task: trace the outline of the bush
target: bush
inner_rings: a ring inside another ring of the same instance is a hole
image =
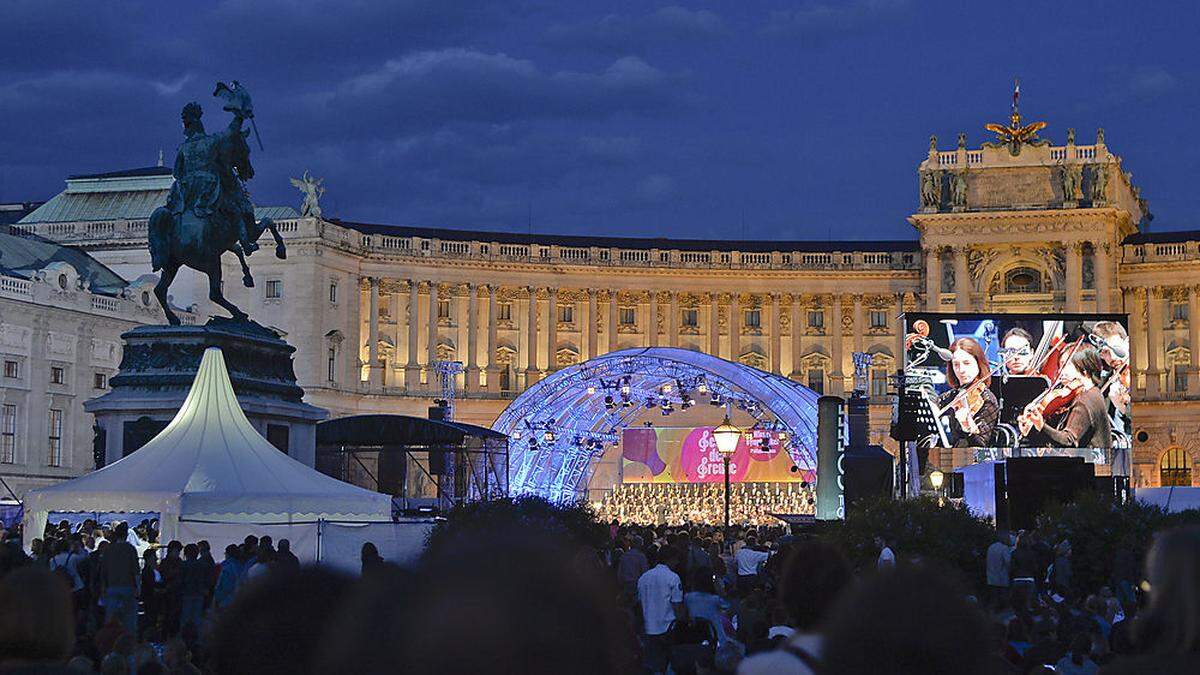
[[[607,526],[599,522],[590,506],[585,503],[558,504],[537,496],[522,496],[510,499],[470,502],[456,506],[430,532],[426,541],[426,556],[436,555],[451,542],[462,537],[481,537],[504,532],[535,533],[569,544],[599,548],[608,542]]]
[[[975,587],[985,584],[985,567],[986,549],[995,539],[995,530],[988,521],[971,515],[965,507],[948,502],[941,506],[935,498],[899,500],[884,498],[859,501],[850,509],[844,522],[823,523],[818,529],[818,535],[842,547],[860,569],[871,569],[876,563],[879,551],[873,540],[880,535],[889,542],[898,557],[938,561],[961,571],[965,582]]]

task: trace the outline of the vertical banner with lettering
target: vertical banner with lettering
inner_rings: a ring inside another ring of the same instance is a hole
[[[817,466],[816,507],[815,516],[817,520],[832,520],[843,519],[845,515],[844,484],[844,469],[843,462],[845,441],[844,436],[844,400],[835,396],[823,396],[818,399],[817,445],[818,449]]]

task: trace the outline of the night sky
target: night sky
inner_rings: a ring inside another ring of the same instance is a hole
[[[239,79],[252,94],[266,151],[253,150],[257,176],[249,185],[257,204],[300,204],[300,194],[286,180],[307,170],[326,179],[325,215],[378,223],[577,234],[776,239],[912,238],[906,218],[918,205],[916,166],[925,156],[931,133],[949,150],[962,130],[972,148],[991,138],[981,125],[1006,121],[1014,76],[1020,76],[1024,117],[1050,123],[1042,135],[1059,145],[1073,126],[1081,144],[1093,142],[1098,125],[1149,203],[1155,230],[1200,229],[1200,153],[1196,149],[1199,8],[1195,2],[928,2],[896,0],[694,4],[550,2],[239,0],[211,3],[2,0],[0,21],[0,201],[43,200],[61,191],[66,175],[153,165],[162,147],[170,164],[181,135],[178,110],[191,99],[201,102],[210,131],[230,119],[211,96],[215,80]]]

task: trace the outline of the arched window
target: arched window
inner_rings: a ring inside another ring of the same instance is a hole
[[[1042,293],[1042,275],[1038,270],[1028,267],[1016,267],[1006,272],[1004,276],[1004,287],[1005,293],[1017,294],[1036,293]]]
[[[1160,461],[1160,485],[1165,487],[1172,486],[1191,486],[1191,474],[1190,459],[1184,449],[1179,447],[1174,447],[1165,452]]]

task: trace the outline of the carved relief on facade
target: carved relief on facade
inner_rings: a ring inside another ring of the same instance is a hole
[[[505,366],[512,366],[516,361],[517,354],[516,350],[506,345],[502,345],[496,348],[493,362],[498,365]]]
[[[76,339],[74,335],[52,331],[48,331],[46,335],[45,349],[48,356],[58,360],[74,360],[75,353]]]
[[[571,347],[562,347],[557,350],[555,356],[555,362],[557,366],[562,367],[573,365],[579,362],[579,352]]]
[[[792,334],[791,317],[790,311],[786,311],[782,306],[778,318],[779,334],[782,336],[789,336]]]
[[[769,370],[769,359],[765,356],[754,350],[750,350],[745,352],[738,357],[738,362],[751,367],[761,370]]]
[[[987,269],[1000,257],[1001,253],[1000,249],[994,247],[984,248],[973,247],[968,254],[968,271],[972,288],[977,289],[981,288],[981,279]]]

